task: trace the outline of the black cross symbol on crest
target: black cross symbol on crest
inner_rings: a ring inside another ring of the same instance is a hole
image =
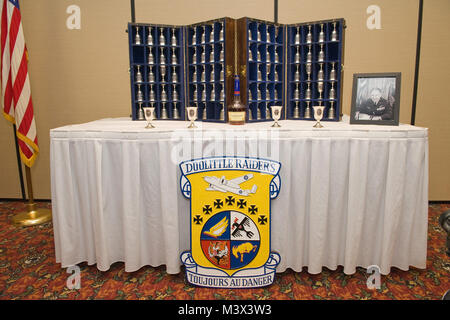
[[[228,196],[225,200],[228,206],[229,204],[229,206],[235,203],[235,199],[231,196]]]
[[[248,212],[251,214],[256,214],[258,212],[258,208],[254,205],[250,205],[249,209],[248,207]]]
[[[214,203],[215,208],[219,209],[222,208],[223,204],[223,201],[219,199],[216,199],[216,201]]]
[[[246,206],[246,201],[243,199],[239,199],[238,203],[237,201],[237,206],[242,209]]]
[[[211,213],[212,211],[212,209],[210,205],[205,205],[203,208],[203,213],[207,215]]]
[[[265,225],[267,222],[267,217],[266,219],[265,215],[263,215],[258,218],[258,223],[262,225]]]
[[[202,223],[203,219],[203,218],[199,216],[201,215],[196,215],[194,219],[193,218],[194,223],[198,225]]]

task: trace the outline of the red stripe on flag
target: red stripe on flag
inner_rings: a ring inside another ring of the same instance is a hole
[[[19,144],[20,149],[27,159],[29,159],[33,156],[33,152],[23,140],[19,139],[17,139]]]
[[[21,21],[21,17],[20,12],[16,7],[14,7],[12,17],[11,16],[10,29],[9,35],[10,49],[11,55],[13,53],[20,25]]]
[[[8,61],[6,65],[3,65],[3,60],[7,42],[8,32],[7,6],[7,1],[3,1],[3,5],[1,19],[1,36],[0,34],[1,40],[0,39],[1,47],[1,56],[0,60],[1,70],[1,77],[3,77],[3,68],[7,68],[7,73],[8,77],[7,81],[6,79],[1,79],[4,81],[6,80],[6,84],[3,82],[4,90],[5,94],[3,98],[3,108],[5,113],[9,115],[12,105],[12,89],[10,69],[10,61]]]
[[[0,63],[3,64],[3,55],[5,48],[7,36],[8,27],[7,16],[7,7],[6,5],[7,1],[4,1],[3,4],[1,20],[1,55],[2,59]],[[3,65],[2,65],[2,69],[3,69]]]
[[[5,91],[5,95],[3,100],[4,106],[4,111],[6,114],[10,114],[10,112],[12,105],[13,94],[13,90],[11,82],[11,77],[10,72],[8,78],[6,85]]]
[[[26,51],[24,51],[22,56],[21,63],[17,72],[16,78],[13,87],[14,100],[16,104],[18,102],[23,89],[27,74],[28,73],[27,68],[27,62]]]
[[[33,120],[33,107],[31,97],[30,97],[25,113],[20,124],[18,128],[18,131],[24,135],[27,135],[28,132],[31,124]]]

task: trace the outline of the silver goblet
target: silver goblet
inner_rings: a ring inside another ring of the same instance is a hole
[[[330,71],[329,80],[334,81],[336,80],[336,71],[334,66],[335,64],[333,61],[332,66],[332,70]]]
[[[298,102],[294,102],[295,107],[294,108],[293,116],[296,120],[297,119],[300,117],[300,112],[298,104],[299,104]]]
[[[313,107],[314,111],[314,119],[317,121],[313,127],[316,128],[322,128],[323,126],[320,122],[320,121],[323,117],[323,114],[324,106],[315,106]]]
[[[194,122],[197,118],[197,106],[189,106],[191,107],[187,107],[187,114],[189,121],[190,119],[190,123],[188,127],[189,128],[197,128],[197,126],[195,126]]]
[[[180,119],[179,110],[178,112],[177,104],[175,103],[173,103],[173,109],[172,111],[173,115],[173,119]]]
[[[141,85],[139,84],[136,86],[138,87],[137,98],[136,100],[139,102],[143,102],[144,98],[143,94],[141,90]]]
[[[165,41],[164,32],[163,28],[160,28],[160,34],[159,41],[159,45],[163,46],[165,45]]]
[[[336,22],[334,22],[333,25],[333,30],[331,36],[331,41],[336,41],[338,40],[336,28]]]
[[[140,70],[140,66],[138,65],[135,67],[137,68],[136,77],[136,83],[140,83],[144,81],[143,80],[142,74]]]
[[[151,27],[148,28],[147,44],[147,45],[151,46],[154,45],[153,40],[152,32],[153,32]]]
[[[311,118],[311,114],[310,101],[307,101],[306,104],[307,104],[305,109],[304,118],[308,119]]]
[[[134,44],[139,45],[141,44],[141,38],[139,32],[139,26],[136,26],[135,30],[136,30],[135,40],[133,41],[135,41]]]
[[[319,38],[318,42],[323,42],[325,41],[325,37],[324,28],[323,30],[324,25],[322,24],[320,24],[320,29]]]
[[[171,44],[172,46],[176,46],[177,45],[176,30],[177,29],[172,29],[172,33]]]
[[[313,64],[309,63],[307,64],[306,65],[306,71],[308,78],[307,80],[309,81],[311,80],[310,78],[312,71],[312,65]]]
[[[298,45],[300,44],[300,27],[297,27],[296,31],[295,40],[295,44]]]
[[[319,81],[323,81],[324,79],[323,63],[319,63],[320,67],[320,70],[318,71],[317,80]]]
[[[311,63],[312,62],[312,58],[311,45],[308,46],[308,51],[306,61],[307,63]]]
[[[192,34],[192,44],[194,45],[198,44],[196,42],[196,30],[194,27]]]
[[[306,39],[306,43],[308,44],[312,43],[312,36],[311,29],[311,25],[309,25],[308,28],[308,33]]]
[[[300,63],[300,48],[297,48],[296,50],[295,59],[295,63]]]
[[[152,123],[153,119],[154,121],[155,113],[155,107],[148,106],[150,107],[143,107],[145,119],[147,120],[147,126],[145,127],[146,129],[155,128],[155,127]]]
[[[323,44],[321,44],[320,47],[320,51],[318,55],[318,60],[319,62],[323,62],[325,58],[325,54],[323,50]]]
[[[219,41],[224,41],[224,32],[223,34],[224,29],[224,25],[221,25],[221,27],[219,37]]]
[[[282,106],[271,106],[272,114],[272,118],[273,118],[275,122],[274,123],[271,127],[281,127],[278,121],[281,117]]]
[[[328,115],[328,119],[334,119],[335,117],[334,101],[329,102],[331,103],[330,110],[329,108]]]
[[[168,113],[167,106],[166,108],[167,103],[162,102],[161,105],[161,119],[168,119]]]
[[[224,108],[222,104],[219,104],[220,110],[220,120],[223,120],[221,121],[225,120],[225,115]]]
[[[144,120],[144,113],[142,108],[142,104],[140,101],[138,104],[138,120]]]

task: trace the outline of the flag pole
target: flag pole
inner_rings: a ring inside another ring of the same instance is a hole
[[[52,217],[52,213],[50,209],[42,208],[36,208],[36,204],[34,201],[30,167],[26,165],[25,166],[26,180],[27,184],[28,198],[28,202],[26,205],[26,211],[21,212],[15,215],[12,219],[15,225],[26,226],[31,226],[40,224],[45,223],[51,221]]]
[[[21,164],[20,156],[19,147],[17,139],[16,126],[17,125],[13,124],[14,139],[15,141],[16,151],[17,163],[18,167],[20,184],[22,197],[22,200],[26,201],[25,189],[23,179],[22,162]]]

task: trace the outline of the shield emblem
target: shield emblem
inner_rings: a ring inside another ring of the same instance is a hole
[[[190,218],[191,250],[182,254],[181,259],[186,266],[186,276],[188,281],[195,285],[210,287],[245,288],[270,285],[273,281],[275,269],[280,260],[279,254],[270,251],[270,201],[278,195],[280,188],[279,170],[281,166],[279,162],[264,159],[237,157],[216,157],[181,162],[181,188],[183,193],[191,202]]]

